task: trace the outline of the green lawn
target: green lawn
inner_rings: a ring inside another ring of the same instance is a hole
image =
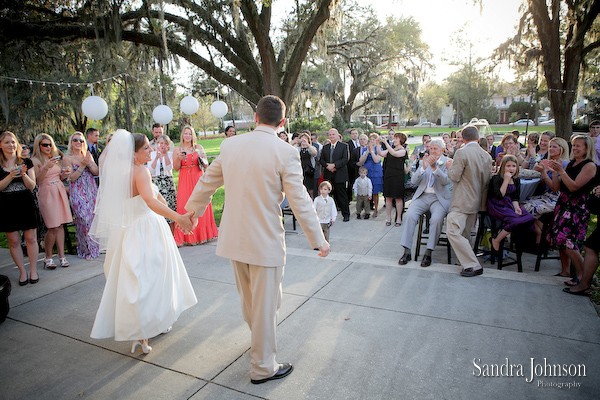
[[[426,134],[430,134],[434,137],[441,133],[449,133],[453,131],[456,131],[460,128],[449,128],[438,126],[440,127],[426,128],[413,128],[409,127],[405,128],[398,128],[394,130],[398,132],[403,132],[407,134],[412,134],[412,136],[421,136]],[[507,125],[501,125],[499,126],[492,126],[491,129],[495,134],[500,135],[511,132],[512,130],[517,129],[523,136],[525,131],[525,126],[519,126],[515,127]],[[533,132],[542,132],[548,130],[555,132],[555,127],[551,125],[549,126],[530,126],[528,129],[528,133]],[[387,134],[388,130],[386,129],[380,130],[377,131],[381,134]]]

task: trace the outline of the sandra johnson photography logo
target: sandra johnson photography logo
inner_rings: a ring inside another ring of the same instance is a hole
[[[586,368],[585,364],[565,364],[552,362],[545,358],[541,361],[530,358],[528,363],[523,364],[519,363],[511,363],[507,357],[503,362],[497,363],[484,363],[480,358],[474,358],[472,362],[473,364],[473,376],[478,377],[523,377],[527,383],[531,383],[537,378],[561,378],[586,377]],[[580,383],[576,382],[566,382],[564,383],[548,382],[537,380],[537,387],[580,387]]]

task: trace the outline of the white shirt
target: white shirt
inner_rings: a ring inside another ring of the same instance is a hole
[[[150,170],[152,177],[159,176],[160,174],[160,169],[161,163],[163,166],[163,175],[168,176],[173,176],[172,172],[173,168],[173,152],[168,152],[167,154],[171,164],[167,165],[165,164],[163,159],[157,160],[156,164],[156,168],[152,169],[152,165],[157,156],[158,152],[154,150],[151,154],[151,160],[145,166]]]
[[[314,200],[313,204],[318,216],[320,223],[328,223],[331,221],[335,221],[337,214],[337,209],[333,198],[329,196],[325,197],[318,195]]]

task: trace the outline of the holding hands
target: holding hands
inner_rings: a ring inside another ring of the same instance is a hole
[[[194,218],[195,211],[191,211],[183,215],[179,215],[176,220],[177,228],[182,231],[186,234],[191,234],[198,222],[198,218]]]

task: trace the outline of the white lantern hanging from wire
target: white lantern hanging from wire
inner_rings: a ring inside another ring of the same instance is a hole
[[[165,125],[169,124],[173,119],[173,112],[168,106],[164,105],[158,105],[153,111],[153,119],[158,123]]]
[[[108,106],[105,100],[100,97],[96,96],[90,96],[83,100],[81,108],[84,114],[87,117],[93,120],[101,120],[107,115],[108,111]]]
[[[223,117],[227,114],[228,110],[227,104],[225,102],[218,100],[220,101],[216,101],[211,105],[210,110],[212,115],[219,119]]]
[[[197,99],[190,95],[188,95],[181,100],[180,104],[180,108],[182,112],[189,115],[193,115],[194,114],[198,111],[199,107],[199,103]]]

